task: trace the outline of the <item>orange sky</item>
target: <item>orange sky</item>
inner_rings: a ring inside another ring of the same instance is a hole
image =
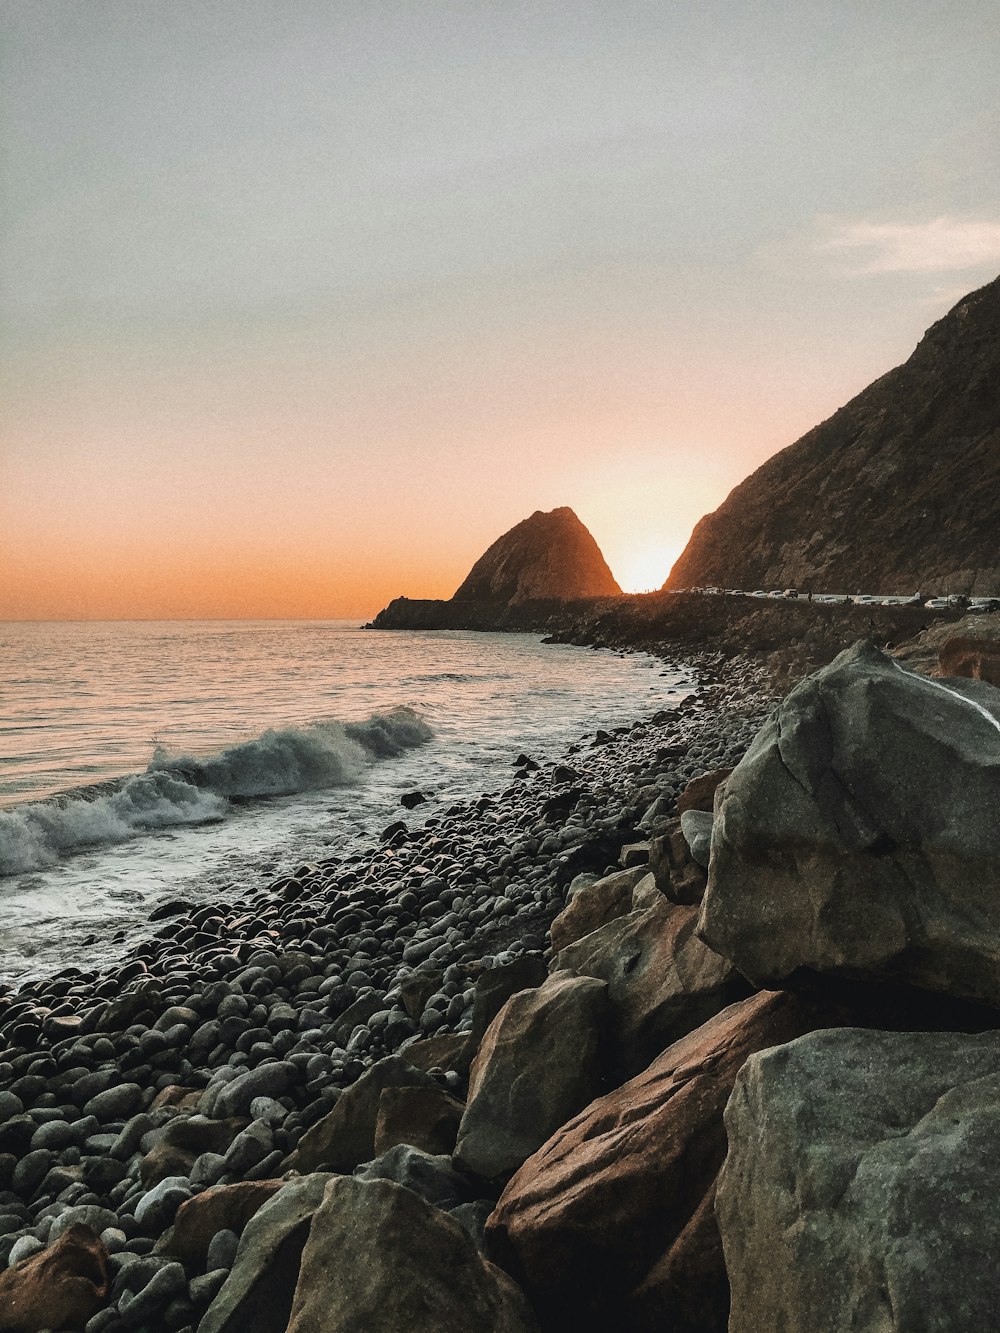
[[[1000,269],[1000,38],[988,0],[945,11],[929,0],[887,0],[883,6],[697,6],[564,4],[331,6],[324,0],[105,0],[97,7],[9,0],[0,66],[5,193],[0,204],[0,344],[7,380],[0,410],[0,618],[371,616],[394,595],[450,596],[483,549],[531,511],[570,504],[595,535],[620,583],[632,591],[660,584],[697,520],[749,472],[910,353],[926,325]]]

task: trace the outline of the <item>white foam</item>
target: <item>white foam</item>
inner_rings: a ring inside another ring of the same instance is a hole
[[[394,756],[431,739],[432,731],[411,709],[399,708],[358,723],[321,722],[301,728],[269,729],[256,738],[234,745],[213,756],[172,755],[158,746],[146,772],[125,778],[116,789],[91,797],[76,795],[0,810],[0,876],[19,874],[53,864],[63,856],[85,848],[124,842],[147,830],[204,823],[225,818],[230,799],[285,795],[356,783],[370,762]]]

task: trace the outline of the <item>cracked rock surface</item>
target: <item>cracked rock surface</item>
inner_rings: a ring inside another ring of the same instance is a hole
[[[857,1333],[966,1333],[995,1328],[1000,1299],[1000,1211],[997,1207],[1000,1172],[995,1146],[1000,1128],[1000,1034],[882,1033],[843,1028],[815,1033],[750,1057],[740,1072],[725,1114],[729,1153],[718,1183],[716,1209],[731,1287],[730,1333],[849,1329]]]
[[[703,939],[757,984],[778,987],[804,970],[868,980],[903,982],[965,999],[1000,1004],[1000,692],[981,681],[962,679],[935,681],[909,673],[869,643],[861,642],[796,688],[762,728],[718,799],[712,837],[710,874],[698,928]]]

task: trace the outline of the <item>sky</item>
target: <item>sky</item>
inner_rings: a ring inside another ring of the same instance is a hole
[[[628,591],[659,586],[697,521],[749,473],[910,353],[928,324],[1000,271],[1000,35],[995,0],[563,1],[467,0],[2,0],[0,25],[0,619],[370,616],[395,595],[450,596],[487,545],[534,510],[572,505]]]

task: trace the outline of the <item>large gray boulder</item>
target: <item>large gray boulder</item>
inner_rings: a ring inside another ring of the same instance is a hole
[[[795,689],[763,727],[724,788],[715,813],[709,879],[698,929],[703,939],[760,986],[779,986],[802,969],[863,979],[901,981],[961,998],[1000,1003],[1000,690],[975,679],[935,681],[905,671],[871,644],[860,642]]]
[[[556,972],[539,988],[522,991],[511,997],[488,1029],[471,1069],[468,1102],[460,1124],[454,1159],[461,1167],[487,1180],[510,1176],[554,1131],[602,1091],[603,1053],[608,1013],[607,986],[603,981]]]
[[[559,951],[553,966],[606,981],[612,1013],[612,1065],[622,1080],[640,1072],[668,1046],[715,1015],[728,1004],[745,997],[749,989],[728,960],[712,950],[697,936],[698,908],[672,903],[657,889],[653,875],[647,874],[633,891],[633,911],[612,920]]]
[[[322,1202],[326,1186],[334,1178],[331,1174],[315,1173],[288,1182],[250,1218],[242,1235],[232,1271],[206,1312],[198,1328],[198,1333],[245,1333],[251,1329],[256,1333],[285,1333],[298,1278],[300,1262],[313,1216]]]
[[[473,1241],[459,1223],[402,1186],[384,1180],[364,1181],[344,1177],[332,1180],[311,1226],[287,1333],[480,1333],[532,1333],[536,1325],[521,1292],[512,1280],[481,1257]]]
[[[850,1329],[854,1333],[968,1333],[996,1328],[1000,1299],[1000,1157],[1000,1034],[891,1034],[848,1028],[816,1033],[750,1057],[739,1074],[725,1114],[729,1153],[718,1184],[716,1206],[732,1293],[729,1333],[780,1329],[792,1333]]]

